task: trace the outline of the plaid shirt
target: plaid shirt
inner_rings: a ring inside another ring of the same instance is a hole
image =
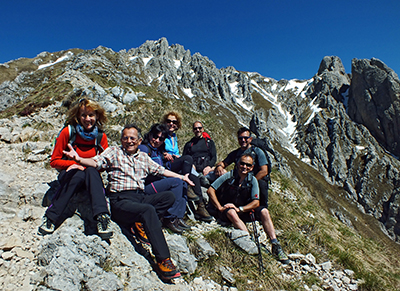
[[[145,179],[149,174],[158,175],[164,175],[165,168],[154,162],[146,153],[138,151],[134,154],[129,156],[122,147],[112,146],[114,147],[109,147],[102,153],[93,158],[97,165],[97,170],[105,170],[108,172],[109,190],[112,192],[119,192],[127,190],[144,190],[145,185],[144,184]]]

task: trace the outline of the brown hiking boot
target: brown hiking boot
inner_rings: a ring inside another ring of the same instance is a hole
[[[198,205],[197,209],[194,213],[194,215],[197,220],[201,220],[206,222],[210,222],[214,219],[213,218],[208,212],[206,209],[204,202],[200,202]]]
[[[167,280],[171,280],[171,279],[180,277],[181,275],[180,273],[172,262],[170,258],[168,258],[161,261],[162,262],[157,262],[157,271],[161,277],[162,279]]]
[[[182,234],[183,230],[183,229],[179,227],[178,222],[178,218],[164,218],[163,221],[163,225],[167,228],[171,230],[171,231],[175,233]]]
[[[187,192],[188,201],[199,201],[200,198],[196,195],[192,186],[188,185]]]

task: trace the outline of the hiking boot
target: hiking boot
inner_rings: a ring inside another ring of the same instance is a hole
[[[197,209],[194,214],[194,215],[197,220],[201,220],[206,222],[210,222],[214,219],[213,218],[208,212],[206,209],[204,202],[200,202],[202,203],[199,203]]]
[[[167,218],[169,219],[164,219],[163,222],[164,226],[169,229],[173,232],[175,233],[182,234],[183,230],[183,229],[180,228],[177,223],[178,223],[178,219],[176,218]]]
[[[199,201],[200,198],[195,194],[193,187],[189,185],[187,188],[187,193],[188,201]]]
[[[191,228],[191,226],[186,223],[182,218],[177,218],[177,224],[181,229],[186,230],[190,230]]]
[[[210,183],[208,179],[202,174],[199,174],[199,178],[201,186],[207,188],[209,188],[210,187]]]
[[[290,260],[289,259],[282,249],[281,245],[279,243],[277,244],[272,244],[272,250],[271,252],[274,257],[279,261],[284,264],[289,264]]]
[[[42,219],[42,223],[39,227],[38,229],[38,233],[39,235],[43,235],[52,234],[55,230],[55,225],[45,214]]]
[[[144,229],[143,224],[139,222],[135,222],[134,226],[132,226],[131,231],[136,237],[140,242],[145,244],[150,245],[150,243]]]
[[[162,262],[157,262],[157,271],[161,277],[162,279],[167,280],[171,280],[171,279],[180,277],[181,275],[180,273],[172,262],[170,258],[168,258],[161,261]]]
[[[97,219],[97,228],[98,234],[103,240],[106,239],[110,239],[113,235],[113,231],[111,231],[111,227],[110,218],[109,214],[105,213],[98,215],[96,221]]]

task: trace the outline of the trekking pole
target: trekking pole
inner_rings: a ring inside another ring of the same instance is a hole
[[[254,211],[253,209],[250,213],[250,215],[252,222],[253,229],[253,233],[258,250],[259,269],[260,274],[262,274],[264,269],[262,259],[261,247],[259,239],[260,234],[259,233],[256,226],[255,219]]]

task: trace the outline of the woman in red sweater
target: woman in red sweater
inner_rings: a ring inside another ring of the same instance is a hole
[[[63,152],[70,142],[80,157],[87,158],[93,157],[109,147],[106,135],[102,132],[102,127],[107,120],[105,111],[98,103],[84,98],[67,112],[66,126],[60,133],[57,139],[51,158],[50,165],[60,171],[58,178],[61,185],[59,190],[53,199],[44,216],[42,225],[38,229],[39,234],[45,235],[53,233],[56,227],[61,223],[60,218],[74,194],[83,190],[87,193],[92,205],[93,218],[97,221],[97,225],[98,235],[104,239],[109,239],[113,234],[110,228],[110,217],[103,189],[103,185],[101,177],[99,173],[96,169],[91,167],[85,168],[74,161],[65,158]]]

